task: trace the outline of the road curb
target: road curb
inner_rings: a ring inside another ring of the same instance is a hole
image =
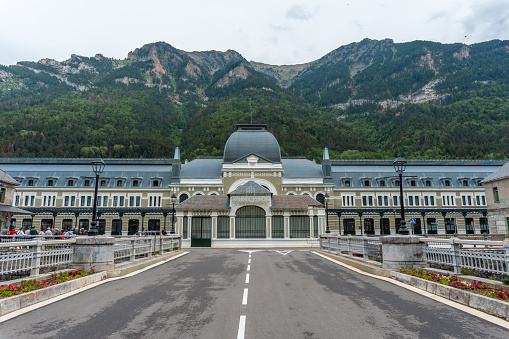
[[[177,250],[179,251],[173,251],[169,253],[160,255],[147,259],[131,262],[126,262],[123,266],[122,264],[118,265],[113,269],[107,271],[107,278],[114,278],[121,277],[152,265],[161,261],[166,260],[181,254],[185,251]]]
[[[107,275],[107,272],[99,272],[97,273],[80,278],[58,284],[41,289],[29,292],[3,299],[0,299],[0,316],[2,316],[20,309],[52,298],[64,294],[81,288],[84,286],[106,279]]]
[[[359,261],[354,259],[339,255],[326,251],[321,250],[317,250],[316,252],[336,260],[338,261],[356,268],[371,274],[377,275],[385,277],[390,277],[391,271],[368,263]]]
[[[391,271],[390,277],[402,282],[450,300],[473,308],[509,321],[509,303],[504,301],[467,291],[455,288],[438,283],[399,272]]]

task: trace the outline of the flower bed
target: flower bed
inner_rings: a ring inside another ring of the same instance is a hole
[[[399,272],[423,279],[431,281],[455,288],[463,290],[467,290],[471,292],[483,295],[489,297],[506,301],[509,301],[509,292],[505,290],[497,290],[490,287],[480,282],[476,281],[468,282],[460,280],[456,276],[452,276],[448,274],[439,274],[422,270],[413,270],[401,268]]]
[[[86,276],[95,273],[94,265],[89,271],[75,269],[71,271],[66,272],[52,273],[49,279],[41,281],[34,280],[22,280],[19,284],[0,285],[0,298],[6,298],[24,293],[30,292],[35,290],[42,289],[65,282]]]

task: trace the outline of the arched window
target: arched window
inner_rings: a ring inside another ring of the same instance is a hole
[[[247,206],[239,208],[236,212],[235,227],[235,238],[239,239],[246,238],[266,238],[265,212],[262,208],[255,206]]]
[[[326,205],[325,204],[325,198],[324,194],[320,193],[316,195],[316,200],[322,204]]]
[[[179,203],[181,203],[187,200],[190,197],[185,193],[184,193],[180,195],[179,199]]]

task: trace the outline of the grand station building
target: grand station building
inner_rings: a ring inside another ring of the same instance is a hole
[[[331,160],[325,148],[322,164],[303,158],[282,158],[277,140],[263,125],[239,125],[226,142],[223,158],[204,158],[182,163],[178,147],[173,159],[104,159],[106,166],[98,181],[98,214],[100,232],[113,235],[128,235],[140,232],[174,228],[184,239],[184,246],[203,246],[224,247],[247,246],[257,247],[270,245],[293,246],[306,244],[310,237],[315,237],[329,229],[333,232],[356,235],[384,235],[397,233],[400,221],[399,185],[403,185],[407,226],[415,234],[477,234],[490,232],[486,214],[486,199],[482,180],[500,168],[504,163],[496,161],[409,161],[400,184],[391,160]],[[90,159],[49,159],[5,158],[0,160],[0,168],[17,181],[15,205],[36,214],[32,217],[17,216],[14,221],[18,227],[55,228],[88,228],[91,221],[95,179]]]

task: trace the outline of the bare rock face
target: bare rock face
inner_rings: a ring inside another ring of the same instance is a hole
[[[244,63],[240,63],[239,65],[231,70],[216,82],[215,86],[218,87],[223,87],[228,86],[237,81],[238,80],[243,80],[247,79],[250,74],[251,74],[245,66]]]
[[[454,53],[453,56],[455,58],[459,60],[467,58],[469,58],[469,49],[467,46],[463,46],[460,50],[460,51]]]
[[[201,75],[201,71],[199,67],[194,64],[190,62],[188,62],[185,68],[186,71],[188,75],[192,77],[197,78]]]

